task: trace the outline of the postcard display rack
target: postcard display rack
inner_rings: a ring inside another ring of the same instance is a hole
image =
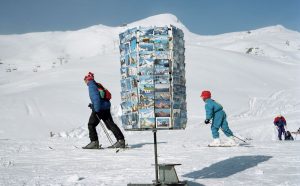
[[[157,156],[157,147],[156,134],[157,130],[185,129],[187,121],[187,117],[185,75],[185,64],[183,31],[171,25],[163,27],[138,27],[127,30],[119,35],[120,40],[121,84],[121,101],[122,114],[121,118],[123,126],[125,130],[137,131],[148,130],[153,131],[154,137],[155,165],[156,180],[154,185],[166,183],[167,177],[162,178],[162,175],[175,175],[173,180],[169,180],[168,182],[175,182],[177,176],[174,167],[172,174],[161,170],[166,170],[166,164],[158,165]],[[158,180],[158,173],[164,172],[160,177]],[[177,180],[176,184],[184,183]],[[178,165],[176,164],[167,164],[170,165]]]

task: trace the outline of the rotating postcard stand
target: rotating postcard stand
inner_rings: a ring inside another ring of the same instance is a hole
[[[185,52],[183,35],[183,31],[171,25],[163,27],[138,27],[127,30],[119,35],[120,40],[121,84],[121,93],[122,123],[125,130],[136,131],[143,131],[148,130],[153,132],[154,142],[155,168],[155,174],[156,178],[153,184],[127,184],[132,186],[143,185],[187,185],[187,182],[179,182],[174,166],[179,164],[158,164],[157,147],[157,130],[164,130],[185,129],[187,121],[185,74],[184,52]]]

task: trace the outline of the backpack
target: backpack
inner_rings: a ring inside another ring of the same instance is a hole
[[[289,131],[286,131],[284,135],[285,135],[285,140],[294,140],[294,139]]]
[[[103,85],[99,83],[97,83],[97,85],[100,95],[101,99],[103,99],[109,101],[110,101],[112,96],[111,95],[110,91],[103,87]]]

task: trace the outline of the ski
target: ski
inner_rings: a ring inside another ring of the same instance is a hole
[[[208,145],[208,147],[238,147],[240,145],[224,145],[226,144],[222,145],[223,144],[216,146],[212,145]]]
[[[126,144],[125,148],[116,148],[102,147],[101,143],[99,146],[99,148],[95,149],[85,149],[86,150],[105,150],[109,149],[116,150],[116,154],[117,153],[120,151],[124,151],[132,148]],[[80,149],[84,149],[82,146],[82,148],[77,147],[79,146],[74,146],[75,148]]]

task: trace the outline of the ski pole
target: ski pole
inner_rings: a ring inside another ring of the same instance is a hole
[[[241,139],[233,134],[232,135],[232,136],[240,140],[240,141],[244,141],[242,142],[247,143],[246,141]],[[230,134],[228,133],[221,128],[221,130],[225,133]]]
[[[110,136],[108,132],[103,124],[100,119],[98,115],[96,113],[96,117],[97,117],[102,128],[108,139],[111,144],[112,145],[113,145],[113,141]]]

